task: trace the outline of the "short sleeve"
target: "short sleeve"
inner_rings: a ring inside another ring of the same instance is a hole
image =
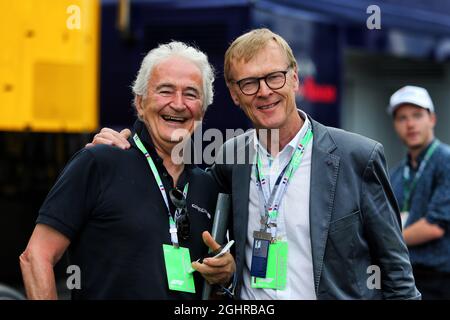
[[[81,229],[83,225],[87,220],[91,212],[95,207],[101,193],[100,177],[94,156],[88,149],[82,149],[73,156],[58,178],[55,184],[50,191],[40,209],[36,223],[46,224],[60,232],[72,240]]]

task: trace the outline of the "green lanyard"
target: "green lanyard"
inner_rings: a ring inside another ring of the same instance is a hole
[[[409,211],[410,205],[411,196],[416,186],[418,181],[422,175],[425,168],[429,160],[438,146],[440,141],[435,140],[429,148],[426,153],[424,158],[421,162],[418,170],[414,177],[414,179],[409,183],[410,177],[410,169],[408,164],[406,163],[404,167],[403,174],[403,190],[404,200],[402,210],[404,212]]]
[[[171,241],[174,246],[178,247],[179,243],[177,233],[177,229],[176,224],[171,214],[168,200],[164,185],[163,184],[157,169],[150,155],[145,147],[136,133],[135,132],[133,138],[139,150],[143,153],[146,158],[152,172],[157,183],[162,196],[165,203],[168,211],[169,223],[169,232],[171,236]],[[189,183],[187,183],[184,187],[183,191],[183,195],[186,197],[188,191]],[[174,215],[177,216],[177,214]]]
[[[270,187],[263,171],[263,168],[259,154],[257,152],[257,162],[255,167],[256,171],[256,183],[263,195],[265,202],[265,210],[261,214],[261,231],[266,231],[269,226],[272,238],[276,238],[276,232],[278,212],[282,197],[284,196],[287,187],[293,175],[300,165],[306,148],[313,136],[311,124],[309,124],[307,131],[299,143],[288,164],[278,177],[272,192],[270,192]]]

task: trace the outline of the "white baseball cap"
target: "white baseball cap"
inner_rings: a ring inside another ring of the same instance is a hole
[[[429,94],[427,90],[421,87],[415,86],[405,86],[398,90],[391,96],[389,105],[386,111],[392,116],[394,112],[401,104],[412,104],[422,108],[427,109],[431,112],[434,112],[434,108],[433,103]]]

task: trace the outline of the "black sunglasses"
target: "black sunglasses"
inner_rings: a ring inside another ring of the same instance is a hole
[[[190,230],[190,221],[188,213],[187,206],[186,197],[184,196],[182,191],[177,188],[173,188],[175,189],[170,190],[169,195],[172,202],[177,209],[175,213],[175,222],[177,229],[177,233],[179,237],[183,240],[187,240],[189,238]]]
[[[286,75],[290,68],[284,71],[279,71],[273,72],[261,77],[253,77],[242,79],[235,82],[239,87],[241,91],[244,95],[254,95],[259,91],[260,87],[260,80],[264,80],[266,84],[270,89],[275,90],[281,89],[286,83]]]

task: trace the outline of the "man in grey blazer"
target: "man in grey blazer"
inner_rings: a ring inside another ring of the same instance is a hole
[[[297,64],[291,49],[284,39],[267,29],[256,29],[237,38],[226,51],[224,67],[225,80],[233,100],[251,120],[256,129],[227,141],[222,147],[211,172],[223,191],[232,194],[232,220],[229,233],[236,241],[235,253],[236,271],[234,284],[235,296],[244,299],[421,299],[415,286],[408,253],[401,234],[398,206],[390,185],[382,145],[365,137],[322,125],[297,108],[295,98],[299,83]],[[107,129],[98,135],[94,143],[101,143],[103,139],[126,148],[127,142],[118,133]]]
[[[224,190],[232,194],[233,236],[236,241],[236,295],[244,299],[421,299],[415,285],[407,249],[402,238],[398,206],[390,185],[382,145],[366,137],[321,125],[296,107],[295,94],[299,84],[297,64],[291,49],[284,39],[267,29],[256,29],[237,38],[230,46],[225,55],[224,72],[226,82],[233,100],[253,122],[255,130],[227,141],[224,145],[211,170],[213,175]],[[271,242],[287,242],[287,268],[278,275],[287,273],[287,281],[281,288],[258,285],[252,275],[261,263],[254,263],[261,256],[255,233],[274,228],[276,232],[271,234]],[[278,180],[295,152],[298,143],[307,133],[309,129],[313,132],[311,141],[303,144],[300,164],[291,177],[278,205],[277,216],[270,226],[267,212],[272,204],[269,191],[264,197],[261,184],[271,184],[272,192],[281,185]],[[259,170],[266,169],[266,182],[260,179]],[[261,138],[263,131],[267,139]]]

